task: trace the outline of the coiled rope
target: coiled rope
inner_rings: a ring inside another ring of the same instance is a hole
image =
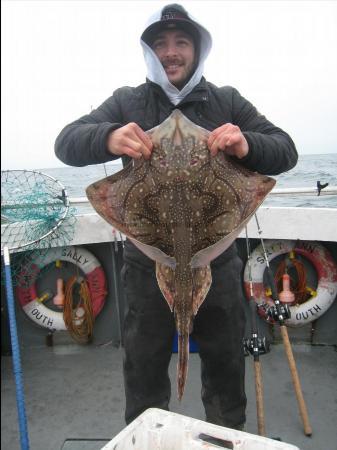
[[[67,328],[72,337],[79,343],[87,343],[91,341],[93,336],[93,330],[95,317],[94,316],[90,291],[87,283],[85,279],[81,280],[79,292],[80,301],[74,306],[73,292],[74,286],[77,282],[77,276],[70,277],[65,286],[65,295],[63,315],[64,321]]]
[[[310,294],[312,294],[312,290],[307,287],[307,279],[305,267],[301,261],[297,259],[294,251],[292,251],[283,259],[277,267],[275,275],[275,282],[279,293],[283,290],[282,278],[285,273],[289,273],[289,268],[293,267],[296,272],[296,278],[290,276],[290,287],[295,296],[295,304],[302,304],[310,298]]]

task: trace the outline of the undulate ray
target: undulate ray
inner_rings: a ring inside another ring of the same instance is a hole
[[[178,364],[177,373],[178,399],[182,398],[187,375],[189,348],[189,335],[192,329],[193,319],[206,296],[212,281],[209,263],[230,246],[275,184],[272,178],[249,171],[220,151],[215,158],[211,156],[206,143],[210,132],[189,121],[179,110],[175,110],[162,124],[147,132],[154,144],[151,160],[133,160],[120,172],[92,184],[86,190],[87,196],[97,213],[124,234],[145,254],[156,262],[156,275],[159,286],[175,318],[178,335]]]

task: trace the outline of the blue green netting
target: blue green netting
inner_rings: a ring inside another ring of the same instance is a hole
[[[17,275],[23,267],[28,265],[37,257],[41,260],[51,247],[67,246],[73,237],[75,220],[75,208],[70,208],[66,190],[62,184],[48,175],[37,171],[9,170],[1,172],[1,249],[8,247],[10,253],[16,253],[11,265],[14,286],[18,283]]]

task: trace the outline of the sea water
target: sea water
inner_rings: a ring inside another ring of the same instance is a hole
[[[277,176],[272,176],[277,182],[276,187],[279,188],[316,188],[318,180],[322,183],[329,183],[329,186],[337,186],[337,153],[332,154],[300,155],[297,165],[292,170]],[[83,167],[68,167],[43,169],[39,170],[50,175],[57,179],[66,187],[69,197],[86,197],[85,190],[90,184],[116,172],[122,169],[121,163],[116,161],[105,164],[94,165]],[[269,196],[264,202],[265,206],[318,207],[337,208],[337,196],[332,196]],[[78,211],[83,211],[88,212],[88,207],[80,207]]]

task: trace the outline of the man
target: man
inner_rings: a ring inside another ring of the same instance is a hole
[[[145,132],[163,122],[176,107],[193,122],[211,131],[208,144],[211,155],[223,150],[249,169],[265,174],[277,174],[290,169],[296,164],[297,154],[294,144],[287,134],[272,124],[232,87],[219,88],[203,79],[203,65],[211,48],[211,37],[208,31],[190,17],[181,5],[173,4],[165,7],[152,17],[141,38],[148,74],[146,83],[134,88],[126,87],[119,89],[96,110],[65,127],[56,140],[56,155],[66,164],[78,166],[102,163],[121,157],[124,165],[132,158],[151,158],[152,144]],[[212,263],[212,286],[195,319],[192,336],[198,345],[201,359],[202,396],[207,420],[213,423],[242,430],[245,421],[244,360],[242,344],[245,322],[240,274],[242,264],[234,244]],[[174,319],[157,285],[153,262],[127,241],[124,253],[125,262],[122,273],[128,306],[124,334],[125,347],[124,374],[126,398],[125,422],[129,423],[148,407],[168,408],[171,392],[168,370],[175,328]]]

